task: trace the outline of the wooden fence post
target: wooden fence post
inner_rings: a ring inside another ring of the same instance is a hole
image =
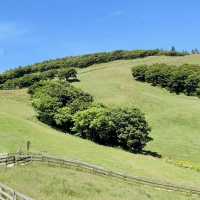
[[[7,168],[8,157],[6,157],[6,162],[5,163]]]
[[[2,188],[0,186],[0,198],[2,198],[2,194],[1,191],[2,193]]]
[[[13,159],[14,167],[16,164],[16,158],[14,154]]]
[[[13,200],[17,200],[17,197],[15,191],[13,193]]]

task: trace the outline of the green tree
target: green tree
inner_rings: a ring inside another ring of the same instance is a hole
[[[146,120],[145,119],[144,115],[139,109],[133,108],[117,108],[119,109],[114,109],[111,114],[112,116],[112,120],[115,126],[115,130],[118,138],[119,145],[123,148],[130,151],[136,152],[140,152],[145,146],[148,142],[152,140],[152,139],[149,135],[151,130]]]
[[[74,120],[74,126],[73,130],[78,133],[82,137],[88,139],[101,144],[112,146],[121,146],[122,148],[132,152],[141,152],[144,147],[151,139],[149,135],[150,133],[150,129],[146,121],[144,116],[138,109],[132,108],[117,109],[113,109],[98,107],[92,107],[83,111],[77,112],[73,118]]]
[[[77,71],[73,68],[64,68],[60,70],[59,70],[58,75],[59,79],[63,80],[61,79],[63,79],[67,81],[70,81],[77,80]]]
[[[176,52],[176,50],[175,46],[172,46],[170,51],[172,52]]]
[[[38,117],[43,121],[51,125],[57,125],[61,128],[68,127],[68,125],[64,123],[64,116],[68,117],[69,111],[73,114],[78,111],[87,108],[93,101],[93,97],[87,93],[84,92],[79,89],[76,88],[68,83],[69,82],[58,80],[49,80],[47,81],[43,81],[32,86],[29,92],[30,93],[32,94],[33,104],[33,105],[36,110],[38,114]]]
[[[56,114],[54,114],[54,118],[56,125],[62,129],[64,131],[69,133],[70,131],[71,133],[71,129],[73,126],[73,116],[72,111],[70,107],[66,106],[67,107],[63,107],[57,110]]]
[[[74,119],[74,126],[73,130],[78,133],[79,133],[82,138],[90,139],[91,140],[97,143],[107,145],[112,145],[112,146],[117,144],[117,136],[115,131],[114,130],[114,126],[109,109],[100,107],[92,107],[88,109],[83,111],[81,111],[76,113],[73,119]]]

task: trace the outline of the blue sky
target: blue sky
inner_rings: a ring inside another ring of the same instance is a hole
[[[0,71],[21,65],[29,64],[52,58],[56,58],[70,55],[74,55],[87,53],[120,49],[146,49],[161,48],[168,49],[173,45],[180,50],[189,50],[193,48],[200,48],[200,1],[198,0],[140,0],[57,0],[6,0],[1,2],[0,9]]]

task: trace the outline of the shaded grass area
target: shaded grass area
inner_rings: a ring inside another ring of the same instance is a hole
[[[138,184],[128,183],[124,181],[118,181],[113,178],[106,178],[106,177],[75,170],[68,168],[57,168],[51,167],[44,165],[39,165],[33,164],[31,165],[23,166],[19,166],[14,168],[6,169],[0,169],[0,173],[1,181],[6,184],[16,189],[21,192],[24,192],[28,195],[36,199],[45,200],[57,199],[62,200],[66,199],[77,200],[87,200],[100,200],[104,199],[115,200],[130,200],[134,199],[151,200],[155,200],[160,199],[165,200],[172,199],[181,200],[198,199],[199,196],[182,193],[151,188],[151,187]]]

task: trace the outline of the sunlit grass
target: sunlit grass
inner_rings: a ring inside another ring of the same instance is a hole
[[[96,101],[115,106],[134,106],[138,107],[144,112],[152,128],[152,137],[155,139],[148,145],[146,149],[157,152],[162,155],[162,159],[155,158],[151,156],[137,155],[129,153],[119,149],[101,146],[80,138],[64,134],[51,128],[37,120],[33,109],[30,102],[30,98],[27,94],[26,90],[6,91],[0,91],[0,152],[11,152],[21,150],[25,150],[27,141],[31,141],[31,151],[36,152],[44,152],[69,159],[80,160],[104,167],[112,170],[139,176],[143,176],[160,181],[168,182],[190,186],[200,187],[200,173],[193,169],[200,165],[200,158],[199,154],[200,150],[200,133],[199,135],[200,125],[199,115],[200,111],[200,100],[195,97],[189,97],[181,95],[170,94],[167,90],[134,81],[130,72],[131,67],[140,63],[164,62],[175,63],[183,63],[187,62],[200,63],[200,56],[188,56],[180,58],[156,57],[127,61],[117,61],[105,64],[97,65],[80,71],[80,81],[77,85],[95,96]],[[55,184],[61,185],[63,171],[59,169],[53,169],[37,166],[24,168],[16,168],[6,172],[0,170],[0,180],[12,185],[24,193],[33,194],[38,189],[31,186],[36,183],[32,179],[36,176],[45,178],[41,182],[41,186],[47,182],[40,194],[41,198],[45,199],[48,184],[54,184],[49,173],[58,174]],[[189,169],[179,166],[173,163],[181,161],[196,166]],[[128,200],[132,194],[143,194],[143,188],[139,188],[140,192],[130,193],[121,188],[119,192],[126,193]],[[161,195],[164,191],[156,191],[156,196],[152,196],[152,199],[163,199]],[[68,184],[75,190],[77,184],[82,184],[75,181]],[[79,189],[79,193],[85,198],[88,197],[83,190]],[[95,194],[95,184],[91,186],[91,194]],[[10,178],[12,173],[17,173],[15,181]],[[104,181],[106,189],[111,187],[106,184],[111,180],[102,181],[102,186]],[[37,172],[40,168],[44,169],[42,175]],[[30,185],[31,191],[25,188],[26,183]],[[78,180],[82,180],[82,175],[80,175]],[[30,175],[30,182],[26,173]],[[107,198],[111,196],[102,196],[102,198]],[[172,162],[165,161],[168,159],[172,160]],[[183,198],[172,196],[176,199]],[[144,200],[147,197],[141,196]],[[49,191],[52,195],[60,195],[54,194]],[[109,195],[112,195],[111,189]],[[123,186],[129,188],[127,185]]]
[[[11,186],[19,191],[24,192],[35,199],[46,200],[52,200],[57,199],[62,200],[66,199],[75,200],[100,200],[104,199],[113,200],[131,200],[135,199],[150,200],[167,200],[171,199],[182,200],[190,199],[197,200],[199,197],[195,195],[191,196],[192,195],[172,191],[168,191],[154,188],[147,186],[134,183],[128,183],[121,180],[120,181],[114,178],[107,178],[103,176],[100,176],[70,169],[49,167],[46,165],[28,165],[9,169],[5,170],[0,170],[0,176],[2,181]]]
[[[123,61],[116,61],[111,63],[98,65],[80,71],[80,82],[76,85],[87,91],[96,97],[97,101],[114,106],[135,106],[141,109],[145,114],[152,128],[152,135],[154,139],[147,147],[148,150],[157,152],[163,156],[166,157],[178,160],[184,160],[191,161],[198,165],[200,162],[200,155],[199,157],[200,147],[199,145],[200,141],[200,122],[199,118],[200,108],[200,100],[196,97],[190,97],[183,95],[178,95],[170,93],[166,90],[158,87],[153,87],[149,84],[138,82],[133,79],[130,71],[133,66],[144,63],[148,64],[152,63],[161,62],[178,64],[187,63],[200,63],[200,55],[193,55],[195,56],[175,57],[151,57],[142,59]]]

